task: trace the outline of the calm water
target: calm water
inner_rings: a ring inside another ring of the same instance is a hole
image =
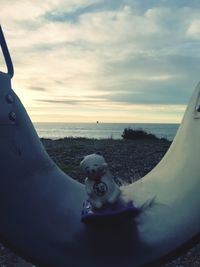
[[[34,123],[39,136],[41,137],[55,139],[67,137],[81,137],[92,138],[103,139],[107,138],[120,139],[124,129],[128,127],[135,129],[142,129],[159,137],[163,137],[168,139],[172,141],[180,124],[160,124],[128,123],[130,124],[124,123]]]

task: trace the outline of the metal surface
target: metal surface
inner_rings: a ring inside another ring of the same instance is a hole
[[[83,224],[80,219],[82,204],[86,197],[84,187],[62,172],[51,160],[44,149],[26,112],[16,94],[11,90],[10,75],[0,73],[0,110],[0,114],[8,114],[6,98],[7,94],[11,94],[14,98],[16,120],[14,124],[0,124],[0,160],[1,164],[0,187],[0,208],[1,212],[0,229],[0,235],[23,255],[30,258],[41,266],[47,266],[64,267],[68,266],[79,267],[85,266],[90,267],[132,267],[141,265],[157,259],[185,243],[198,233],[200,229],[200,197],[199,193],[200,181],[200,166],[199,162],[200,146],[199,138],[200,128],[200,121],[194,118],[194,112],[196,112],[196,105],[200,90],[199,84],[194,93],[176,137],[171,147],[161,162],[153,171],[136,183],[122,188],[122,193],[125,199],[133,200],[137,207],[143,207],[142,211],[134,221],[127,220],[122,222],[117,220],[111,223],[94,224],[89,226]]]
[[[199,119],[200,117],[200,91],[197,97],[196,103],[196,107],[194,111],[194,117],[195,119]]]
[[[11,88],[11,85],[10,76],[7,74],[0,72],[0,89],[1,93],[0,102],[0,125],[12,125],[16,123],[15,104],[15,100],[13,92]]]
[[[14,74],[14,70],[12,62],[10,55],[5,39],[2,29],[1,24],[0,27],[0,44],[4,57],[7,67],[8,75],[9,73],[10,78],[12,78]]]

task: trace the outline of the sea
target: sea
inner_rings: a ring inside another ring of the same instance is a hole
[[[160,138],[165,138],[171,141],[173,140],[175,136],[179,126],[179,124],[170,124],[148,123],[97,123],[99,122],[91,123],[43,123],[33,123],[40,138],[49,138],[54,140],[67,137],[78,137],[100,139],[108,139],[106,138],[115,139],[122,139],[121,136],[125,128],[137,129],[141,129],[153,134]]]

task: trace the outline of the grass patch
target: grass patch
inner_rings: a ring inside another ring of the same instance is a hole
[[[60,169],[64,172],[67,173],[73,171],[77,171],[79,168],[79,166],[73,164],[69,164],[59,163],[57,164]]]

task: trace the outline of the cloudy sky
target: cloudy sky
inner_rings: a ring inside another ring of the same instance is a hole
[[[187,103],[195,86],[200,79],[200,0],[194,0],[93,0],[0,0],[0,22],[3,27],[15,68],[15,75],[13,79],[13,87],[21,99],[33,121],[93,122],[97,120],[104,122],[180,122]],[[1,59],[0,68],[5,67]]]

